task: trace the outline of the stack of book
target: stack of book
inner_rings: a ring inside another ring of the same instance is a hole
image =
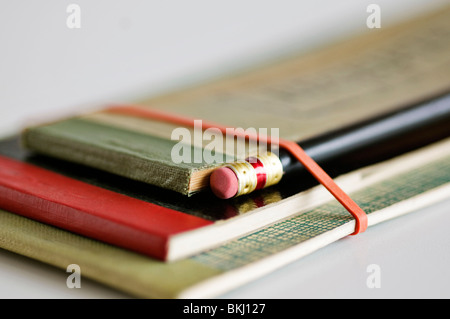
[[[87,277],[137,297],[154,298],[214,297],[257,278],[355,232],[355,219],[303,166],[281,149],[277,154],[284,176],[274,185],[229,198],[218,198],[212,189],[211,175],[226,164],[261,154],[261,145],[253,145],[247,140],[238,141],[231,152],[224,147],[237,139],[225,136],[220,142],[211,138],[196,138],[198,130],[121,111],[132,109],[195,119],[234,128],[276,129],[280,138],[298,143],[367,214],[369,226],[413,211],[449,197],[450,188],[450,43],[447,39],[450,31],[450,7],[402,24],[372,32],[306,55],[293,55],[243,73],[149,100],[134,101],[127,106],[100,105],[97,111],[30,127],[16,136],[0,140],[0,247],[64,269],[70,264],[77,263]],[[205,155],[222,159],[211,162]]]

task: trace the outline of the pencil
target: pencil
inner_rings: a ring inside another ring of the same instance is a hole
[[[351,161],[361,161],[361,158],[372,156],[378,152],[388,149],[393,155],[409,149],[414,145],[423,145],[437,138],[450,135],[450,90],[447,91],[392,112],[315,138],[298,143],[312,159],[321,165],[341,161],[345,158],[346,165],[357,165]],[[250,193],[256,190],[274,185],[280,181],[282,176],[295,174],[304,171],[302,164],[297,161],[284,149],[280,149],[278,156],[273,153],[262,154],[247,160],[227,164],[213,171],[210,177],[210,188],[218,198],[226,199]]]

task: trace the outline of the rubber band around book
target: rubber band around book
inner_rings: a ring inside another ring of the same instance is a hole
[[[296,142],[283,139],[278,139],[278,146],[285,149],[303,165],[313,176],[321,184],[334,196],[355,219],[355,231],[350,235],[355,235],[365,231],[368,226],[368,219],[366,214],[334,181]],[[135,105],[120,105],[107,108],[103,112],[112,113],[166,122],[187,127],[194,127],[194,119],[180,115],[165,112]],[[270,137],[236,131],[234,131],[235,136],[242,137],[260,142],[264,142],[268,144],[273,143]],[[209,129],[216,129],[224,133],[229,133],[230,127],[226,127],[220,124],[202,120],[202,130]]]

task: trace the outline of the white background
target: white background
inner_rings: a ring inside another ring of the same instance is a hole
[[[412,0],[382,1],[342,0],[290,1],[236,0],[218,1],[205,0],[175,1],[63,1],[1,1],[0,12],[0,135],[11,134],[30,123],[88,108],[98,103],[115,102],[153,95],[232,71],[296,49],[307,51],[351,35],[368,31],[366,24],[368,3],[377,3],[381,8],[382,27],[448,3],[448,0]],[[377,226],[358,236],[344,239],[254,282],[223,296],[234,298],[450,298],[449,250],[450,238],[448,234],[450,200],[440,204]],[[67,289],[66,283],[67,274],[63,271],[5,251],[0,251],[0,298],[104,298],[126,297],[120,293],[83,279],[82,289]],[[81,7],[81,29],[68,29],[66,8],[72,2]],[[366,267],[375,263],[381,268],[381,289],[368,289]]]

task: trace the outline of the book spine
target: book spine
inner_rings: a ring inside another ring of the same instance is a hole
[[[175,234],[208,225],[213,222],[164,207],[136,199],[98,187],[19,161],[0,156],[0,207],[17,214],[95,239],[144,254],[158,259],[165,260],[168,253],[170,237]]]
[[[165,140],[147,135],[79,119],[70,119],[47,125],[38,126],[28,128],[22,132],[22,143],[25,148],[37,153],[71,162],[80,164],[131,179],[189,195],[189,185],[192,169],[176,165],[171,161],[170,150],[175,143],[169,139]],[[160,158],[162,153],[169,156]]]

